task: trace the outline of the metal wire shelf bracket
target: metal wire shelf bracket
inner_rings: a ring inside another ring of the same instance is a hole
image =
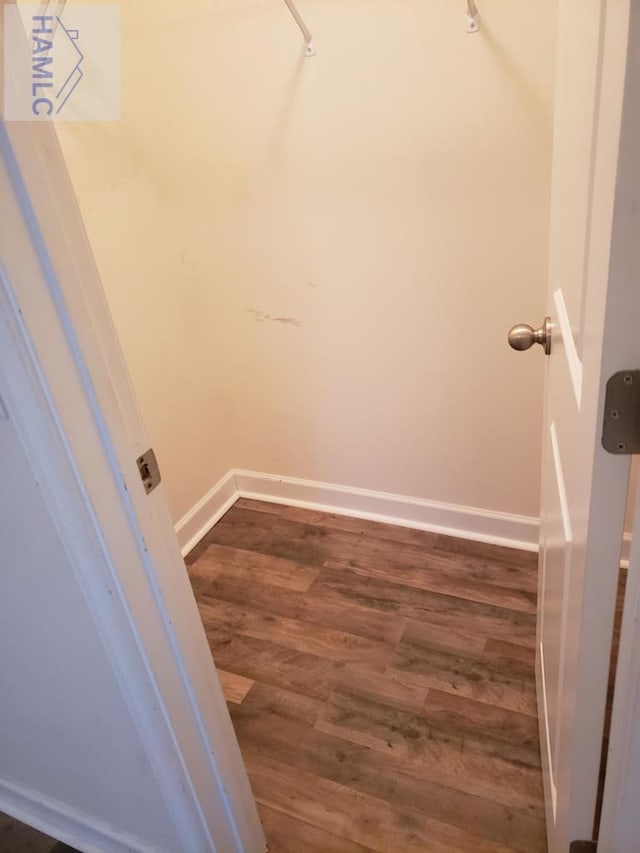
[[[309,57],[315,55],[315,48],[312,36],[310,32],[292,0],[284,0],[295,21],[303,35],[305,43],[305,55]]]
[[[480,28],[479,19],[479,14],[474,0],[467,0],[467,33],[473,33],[478,32]]]

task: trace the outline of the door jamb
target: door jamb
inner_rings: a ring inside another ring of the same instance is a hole
[[[264,851],[265,842],[249,784],[161,489],[147,497],[134,462],[146,441],[85,232],[52,123],[4,123],[0,118],[0,150],[40,262],[45,286],[4,278],[0,297],[5,328],[12,330],[13,343],[1,365],[7,404],[16,420],[25,449],[36,474],[48,485],[48,504],[75,556],[74,567],[159,780],[185,850]]]
[[[637,805],[640,797],[640,490],[636,499],[617,666],[602,810],[598,840],[598,850],[631,853],[636,850],[640,836],[640,818]],[[628,287],[640,287],[640,252],[637,241],[640,224],[640,158],[637,153],[640,142],[640,112],[637,107],[640,97],[640,2],[633,0],[630,5],[629,34],[621,143],[619,154],[616,207],[613,233],[612,274],[626,281]],[[629,368],[640,368],[640,364],[630,363]]]

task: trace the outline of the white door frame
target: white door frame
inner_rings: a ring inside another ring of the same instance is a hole
[[[610,0],[588,4],[584,21],[575,18],[582,0],[566,0],[561,5],[557,118],[552,215],[549,313],[554,319],[553,345],[547,373],[545,426],[548,440],[543,464],[549,488],[542,503],[541,536],[542,545],[538,613],[537,682],[549,850],[566,853],[572,840],[590,840],[593,836],[620,554],[630,458],[609,456],[600,445],[606,380],[615,372],[640,367],[639,309],[638,266],[638,213],[640,185],[637,179],[637,105],[640,92],[638,76],[628,61],[640,48],[637,20],[638,0]],[[582,306],[576,299],[571,312],[565,306],[563,292],[574,284],[581,286]],[[589,175],[579,190],[569,164],[573,155]],[[560,246],[579,246],[583,265],[567,263]],[[579,244],[567,221],[576,214],[585,244]],[[591,115],[584,105],[573,112],[568,105],[580,103],[581,94],[593,101]],[[544,631],[555,620],[556,636],[547,647]],[[604,853],[618,853],[618,848],[602,843]],[[584,337],[581,351],[574,346],[577,334]],[[553,726],[544,710],[550,707]],[[555,598],[544,601],[548,589]],[[569,140],[583,151],[568,147]]]
[[[0,275],[0,376],[4,395],[29,460],[49,506],[157,777],[185,853],[263,853],[265,841],[242,760],[161,489],[145,494],[135,460],[149,445],[135,402],[53,125],[48,123],[0,123],[0,151],[44,275],[37,281]],[[96,841],[91,826],[76,828],[74,838],[63,814],[36,812],[37,805],[6,789],[0,789],[0,808],[80,846]],[[111,839],[103,838],[101,850],[124,850]]]
[[[598,843],[598,849],[604,853],[635,853],[640,849],[640,687],[640,490],[636,500],[618,659],[603,804]],[[637,248],[640,237],[640,0],[631,0],[629,26],[629,49],[627,57],[625,100],[619,153],[615,211],[612,233],[611,274],[629,288],[640,288],[640,253]],[[640,317],[632,317],[625,332],[630,341],[640,333]],[[620,369],[639,369],[640,365],[631,361]],[[624,299],[623,290],[619,298]]]

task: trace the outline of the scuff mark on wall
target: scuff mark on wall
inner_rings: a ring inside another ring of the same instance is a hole
[[[301,327],[302,323],[299,319],[292,317],[276,317],[258,310],[249,308],[247,312],[253,315],[253,319],[258,322],[269,321],[271,322]]]

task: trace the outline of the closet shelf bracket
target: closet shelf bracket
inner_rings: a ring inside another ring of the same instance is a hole
[[[479,21],[479,14],[474,0],[467,0],[467,33],[473,33],[478,32],[480,28]]]
[[[312,35],[301,16],[297,8],[292,0],[284,0],[295,21],[303,35],[305,43],[305,55],[308,57],[314,56],[316,52]]]

